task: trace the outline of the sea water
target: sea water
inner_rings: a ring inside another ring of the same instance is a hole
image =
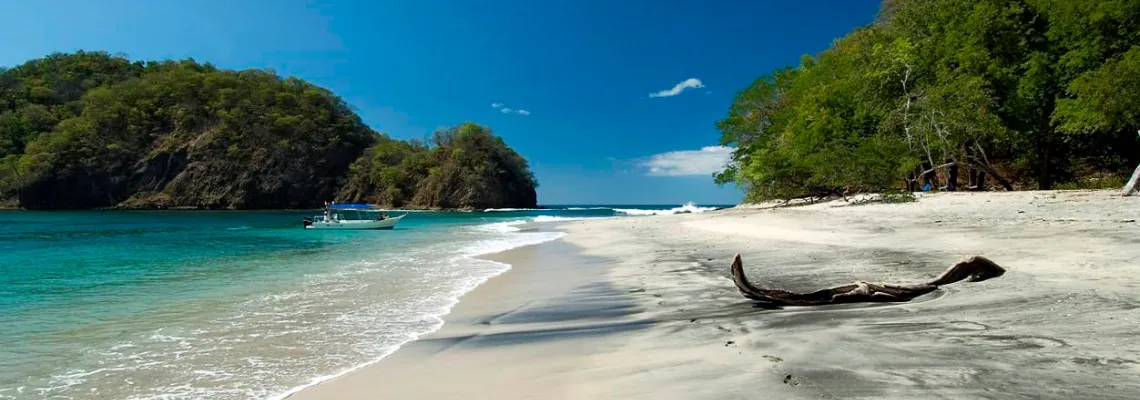
[[[301,218],[315,212],[160,211],[0,212],[0,364],[0,399],[151,399],[198,398],[221,399],[278,398],[381,359],[409,341],[439,328],[445,315],[461,295],[511,266],[474,257],[557,239],[562,232],[517,229],[521,223],[706,211],[709,207],[688,206],[555,206],[541,210],[500,209],[487,212],[411,212],[393,231],[335,231],[302,229]]]

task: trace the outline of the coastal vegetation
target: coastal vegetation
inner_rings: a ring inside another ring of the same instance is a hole
[[[265,70],[227,70],[193,60],[135,61],[101,52],[56,53],[0,72],[0,204],[33,209],[140,208],[211,208],[244,209],[300,208],[319,206],[325,200],[368,200],[390,205],[428,208],[535,207],[535,183],[525,160],[484,127],[468,123],[437,134],[434,141],[398,141],[373,130],[342,100],[329,91],[297,78],[284,78]]]
[[[717,122],[722,144],[735,147],[730,165],[713,176],[719,184],[735,183],[746,190],[747,200],[781,199],[916,188],[929,182],[937,190],[961,167],[966,189],[983,190],[990,184],[1007,190],[1091,187],[1122,184],[1140,159],[1140,2],[1125,0],[885,0],[875,22],[851,32],[817,55],[803,57],[800,64],[772,71],[739,92],[725,118]]]
[[[502,207],[533,208],[537,206],[536,192],[537,182],[529,170],[527,161],[484,127],[469,123],[454,127],[436,131],[430,141],[401,141],[381,139],[352,165],[347,183],[341,189],[338,198],[396,207],[427,208],[474,208],[478,209]]]

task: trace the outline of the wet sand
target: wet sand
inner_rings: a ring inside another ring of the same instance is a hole
[[[511,270],[490,280],[461,298],[459,303],[445,318],[445,325],[439,330],[410,343],[377,364],[300,392],[289,399],[351,399],[494,398],[498,399],[563,398],[559,393],[572,393],[577,380],[570,378],[588,356],[596,353],[612,351],[623,345],[623,334],[647,327],[647,322],[633,317],[641,311],[630,298],[625,297],[605,281],[604,271],[610,264],[605,260],[582,256],[575,246],[562,242],[553,242],[492,255],[486,258],[512,264]]]
[[[409,345],[380,363],[300,393],[296,398],[497,398],[591,399],[600,398],[707,399],[780,398],[1076,398],[1140,399],[1140,270],[1140,198],[1120,198],[1117,191],[1090,192],[953,193],[925,196],[915,203],[854,205],[842,201],[780,209],[745,207],[701,214],[584,221],[556,225],[569,233],[564,239],[493,256],[515,267],[465,296],[439,331]],[[727,272],[734,253],[741,253],[750,279],[756,284],[794,290],[810,290],[858,280],[908,282],[930,279],[963,255],[983,254],[1007,269],[1005,276],[983,282],[958,282],[908,303],[759,309],[737,292]]]

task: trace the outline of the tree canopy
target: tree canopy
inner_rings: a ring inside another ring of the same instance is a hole
[[[1081,0],[886,0],[875,23],[856,29],[816,56],[805,56],[799,65],[768,73],[738,93],[726,117],[718,122],[722,144],[737,147],[729,167],[714,176],[719,184],[735,183],[745,188],[750,200],[884,190],[905,185],[905,179],[950,163],[985,172],[1009,188],[1048,188],[1094,176],[1119,177],[1140,161],[1140,143],[1136,136],[1140,99],[1140,2],[1120,0],[1090,2]]]
[[[473,161],[456,166],[419,143],[394,140],[369,128],[346,103],[329,91],[296,78],[283,78],[264,70],[224,70],[192,60],[136,62],[101,52],[79,52],[71,54],[54,54],[0,72],[0,199],[25,208],[79,208],[112,207],[293,208],[310,207],[335,198],[348,182],[354,196],[404,205],[415,193],[412,189],[437,174],[450,171],[462,177],[447,189],[499,190],[504,186],[525,192],[519,182],[533,183],[521,197],[534,199],[533,179],[521,158],[488,132],[469,135],[487,143],[455,146],[472,154]],[[450,207],[473,207],[480,198],[470,197],[440,199]],[[470,177],[510,178],[509,183],[490,182]],[[432,199],[410,203],[426,207],[441,205]]]
[[[489,208],[502,207],[533,208],[537,206],[536,189],[537,182],[529,170],[528,162],[485,127],[470,123],[434,132],[430,142],[383,140],[367,150],[364,155],[352,165],[348,182],[340,192],[340,200],[352,202],[363,201],[395,207],[436,208]]]

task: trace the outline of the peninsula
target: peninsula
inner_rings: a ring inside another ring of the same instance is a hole
[[[392,208],[457,209],[536,206],[536,181],[525,160],[486,127],[469,122],[435,132],[430,139],[397,140],[372,130],[345,102],[331,92],[297,78],[284,78],[265,70],[227,70],[194,61],[135,61],[101,52],[78,52],[70,54],[53,54],[0,72],[0,204],[9,208],[50,209],[132,208],[270,209],[319,207],[324,201],[365,201]]]

